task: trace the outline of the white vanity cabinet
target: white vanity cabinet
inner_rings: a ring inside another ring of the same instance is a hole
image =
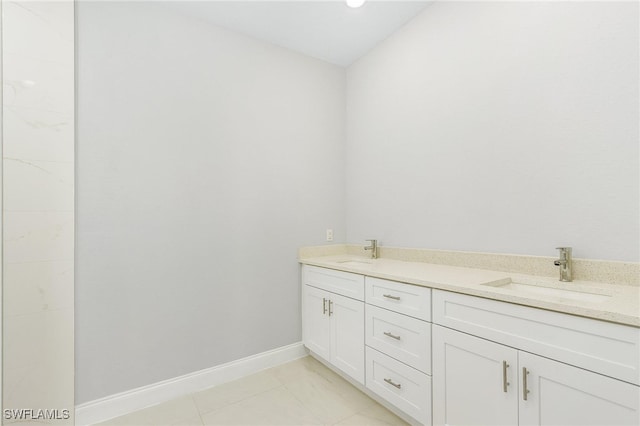
[[[308,265],[302,265],[302,301],[303,343],[315,355],[360,383],[368,390],[419,423],[425,425],[431,425],[431,289],[402,283],[367,277],[361,275]]]
[[[435,425],[576,425],[640,425],[640,387],[627,381],[635,380],[639,360],[639,329],[442,291],[433,291],[433,419]]]
[[[307,348],[360,383],[365,384],[364,325],[364,277],[360,275],[305,265],[303,269],[303,342]],[[359,301],[353,297],[360,297]],[[346,294],[352,297],[348,297],[342,294]]]
[[[640,328],[494,300],[304,264],[302,272],[303,342],[315,355],[364,386],[363,390],[382,401],[412,422],[424,425],[544,425],[553,426],[640,425]]]

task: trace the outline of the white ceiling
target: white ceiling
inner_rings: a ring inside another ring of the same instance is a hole
[[[244,0],[228,1],[170,1],[170,6],[180,13],[199,18],[228,29],[242,33],[337,65],[348,66],[398,29],[423,10],[431,1],[369,0],[362,7],[355,9],[348,7],[344,0],[310,1],[299,0],[281,1],[248,1]]]

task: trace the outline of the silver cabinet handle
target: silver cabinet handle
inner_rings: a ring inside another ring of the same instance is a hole
[[[326,305],[327,299],[325,298],[323,298],[323,315],[326,314],[327,310]]]
[[[330,300],[328,300],[329,304],[329,315],[330,317],[333,313],[333,308],[332,310],[333,302]]]
[[[395,296],[388,294],[383,294],[383,297],[390,299],[399,301],[400,299],[400,297],[399,296]]]
[[[391,379],[385,378],[384,377],[384,381],[397,388],[397,389],[401,389],[401,384],[397,384],[392,381]]]
[[[393,333],[388,332],[384,332],[383,334],[394,339],[399,340],[401,339],[401,337],[396,335],[391,334]]]
[[[503,392],[507,393],[507,388],[510,384],[507,380],[507,369],[509,366],[510,365],[506,362],[508,361],[503,361],[503,370],[502,368],[503,374]]]
[[[527,389],[527,376],[529,373],[525,367],[522,368],[523,380],[523,400],[526,401],[527,401],[527,394],[531,392]]]

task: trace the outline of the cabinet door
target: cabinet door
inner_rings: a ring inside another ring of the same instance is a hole
[[[640,387],[595,373],[525,352],[519,352],[520,393],[524,391],[524,368],[527,372],[526,379],[527,400],[520,394],[520,425],[558,425],[569,426],[608,425],[640,425]]]
[[[518,401],[517,350],[443,327],[434,325],[432,330],[433,364],[433,425],[518,425]]]
[[[304,298],[303,313],[303,340],[306,347],[326,360],[330,360],[330,318],[328,314],[329,297],[329,293],[310,286],[303,285]]]
[[[360,301],[337,295],[330,294],[329,314],[331,319],[331,362],[338,368],[359,382],[363,384],[365,375],[364,366],[364,303]]]

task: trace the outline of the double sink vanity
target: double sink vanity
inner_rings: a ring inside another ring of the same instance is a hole
[[[301,254],[303,342],[312,355],[412,424],[432,425],[640,425],[640,293],[638,286],[582,281],[564,283],[555,278],[387,258],[374,259],[347,253],[332,254],[326,252]]]

